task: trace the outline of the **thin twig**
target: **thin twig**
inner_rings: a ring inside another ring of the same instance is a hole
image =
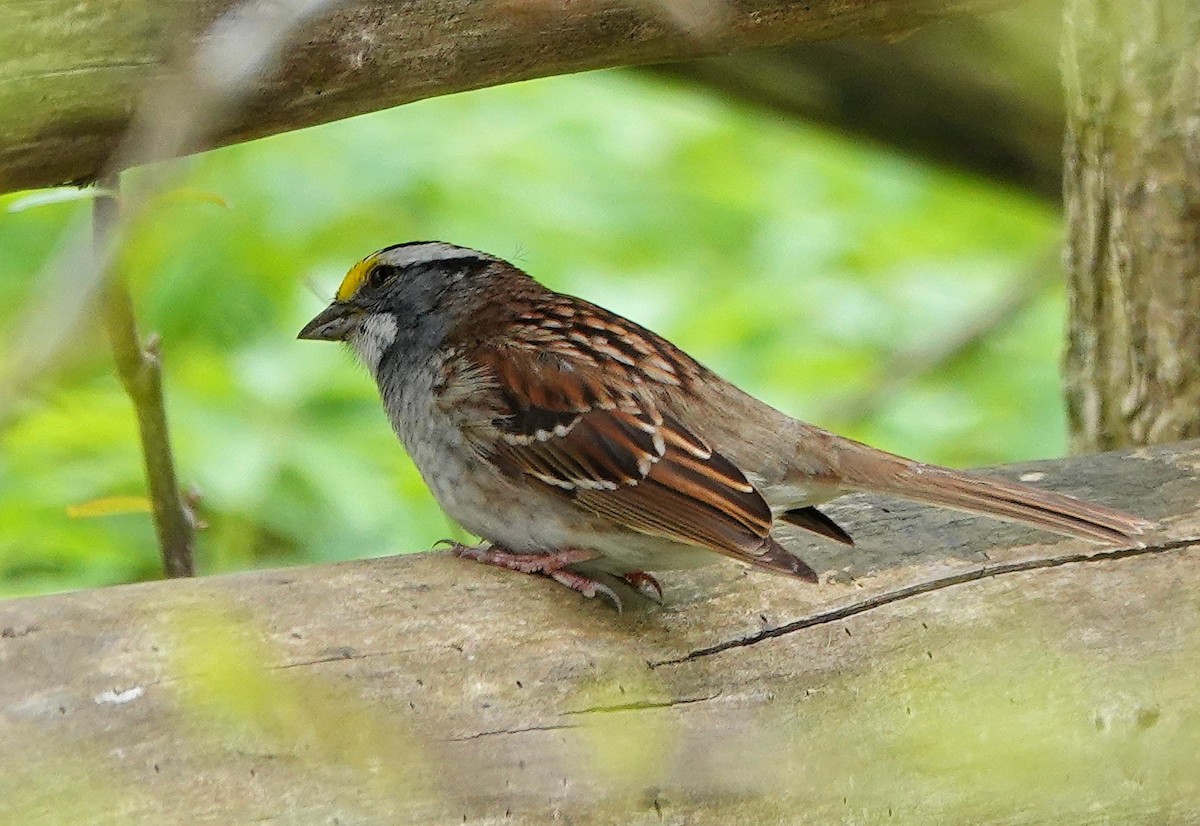
[[[158,340],[153,335],[143,344],[139,336],[129,290],[117,268],[110,265],[101,293],[103,319],[114,357],[117,373],[134,407],[138,422],[146,476],[155,528],[167,577],[194,576],[193,550],[195,523],[190,507],[180,494],[170,443],[163,398]],[[105,194],[93,201],[93,238],[98,257],[111,246],[117,225],[119,208],[117,196]],[[100,183],[114,193],[118,192],[118,177],[112,176]]]

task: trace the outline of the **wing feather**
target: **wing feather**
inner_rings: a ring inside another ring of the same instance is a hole
[[[710,447],[697,433],[660,409],[653,390],[629,375],[636,367],[635,359],[649,356],[624,342],[599,345],[591,339],[620,333],[615,329],[590,330],[589,344],[599,358],[572,361],[563,351],[508,346],[477,349],[472,355],[471,374],[488,374],[500,400],[492,420],[498,438],[490,439],[484,455],[505,473],[531,477],[571,500],[576,506],[635,531],[704,548],[767,567],[795,571],[795,566],[771,562],[779,548],[769,537],[773,514],[761,495],[734,464]],[[670,373],[675,384],[681,371],[656,354],[656,373]]]

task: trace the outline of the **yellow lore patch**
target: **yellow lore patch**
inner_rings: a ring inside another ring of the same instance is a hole
[[[377,257],[377,253],[373,253],[361,260],[350,269],[339,286],[335,298],[339,301],[347,301],[356,294],[365,281]]]

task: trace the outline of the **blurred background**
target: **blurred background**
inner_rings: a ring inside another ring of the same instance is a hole
[[[327,302],[349,265],[376,248],[406,240],[442,239],[507,257],[553,288],[583,296],[661,332],[713,369],[789,413],[892,451],[959,467],[1062,455],[1067,448],[1058,369],[1065,308],[1058,270],[1060,213],[1044,194],[964,173],[692,84],[674,73],[614,71],[548,79],[441,98],[178,160],[181,176],[132,229],[118,262],[131,283],[142,330],[161,334],[168,413],[181,481],[201,494],[197,567],[204,574],[417,551],[460,533],[440,512],[388,427],[369,378],[341,348],[294,339],[301,325]],[[99,321],[80,332],[67,360],[20,399],[0,432],[0,597],[159,578],[161,565],[149,514],[137,509],[144,482],[133,411],[113,372]],[[6,327],[64,232],[91,212],[87,201],[31,205],[26,193],[0,197],[0,327]]]

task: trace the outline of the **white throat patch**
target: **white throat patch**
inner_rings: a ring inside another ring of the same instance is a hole
[[[398,330],[396,319],[392,314],[376,313],[367,317],[359,326],[357,331],[350,339],[350,343],[361,361],[375,377],[383,353],[395,342]]]

